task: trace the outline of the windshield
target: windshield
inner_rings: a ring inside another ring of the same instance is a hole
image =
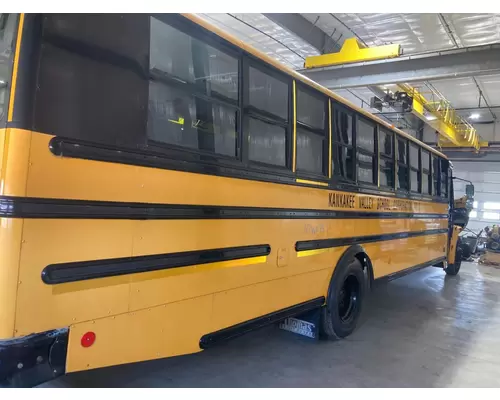
[[[10,14],[0,13],[0,128],[4,127],[7,119],[7,111],[9,99],[9,93],[11,76],[12,64],[14,55],[15,43],[15,34],[18,18],[18,14]]]

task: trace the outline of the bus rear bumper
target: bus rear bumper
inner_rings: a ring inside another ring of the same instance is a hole
[[[0,340],[0,387],[32,387],[52,379],[65,373],[65,369],[68,339],[68,334],[69,330],[66,328],[5,340]]]

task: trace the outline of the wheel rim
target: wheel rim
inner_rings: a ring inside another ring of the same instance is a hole
[[[355,316],[358,308],[359,298],[359,293],[360,287],[358,279],[353,275],[348,275],[344,281],[338,297],[338,310],[339,316],[342,322],[348,322],[352,320]]]

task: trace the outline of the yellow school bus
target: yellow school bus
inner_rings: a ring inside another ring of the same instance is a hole
[[[444,155],[193,15],[165,14],[84,15],[2,14],[0,18],[0,380],[6,385],[27,386],[66,373],[197,352],[248,331],[311,310],[319,310],[321,336],[332,339],[344,338],[354,330],[370,285],[377,279],[389,279],[423,267],[436,265],[455,275],[461,265],[455,249],[460,226],[453,224],[452,166]]]

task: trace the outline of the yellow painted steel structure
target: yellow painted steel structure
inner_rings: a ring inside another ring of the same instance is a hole
[[[453,146],[458,147],[471,147],[478,150],[482,147],[489,146],[487,142],[481,140],[474,127],[466,120],[458,115],[456,112],[444,98],[439,101],[429,101],[416,89],[407,84],[401,84],[397,86],[413,98],[413,114],[435,129],[441,135],[440,146],[445,147]],[[305,61],[305,68],[315,68],[359,62],[399,57],[402,51],[400,45],[395,44],[372,47],[368,48],[360,43],[356,38],[347,38],[339,52],[307,57]],[[433,115],[437,118],[433,121],[429,121],[424,114],[424,111]]]
[[[311,218],[301,219],[150,219],[30,218],[0,217],[0,340],[22,337],[33,333],[69,327],[69,341],[66,366],[68,372],[198,352],[202,336],[315,298],[327,296],[329,284],[339,259],[348,245],[318,250],[296,251],[295,244],[301,241],[445,230],[449,227],[447,218],[389,218],[332,219]],[[394,195],[353,193],[327,188],[325,183],[297,178],[296,185],[265,182],[117,163],[56,156],[48,149],[52,134],[9,127],[0,131],[0,195],[5,197],[140,203],[146,204],[204,206],[227,206],[334,211],[345,211],[346,205],[332,203],[330,199],[338,196],[349,197],[349,212],[448,214],[448,203],[428,200],[396,199]],[[268,243],[271,249],[268,255],[161,270],[51,285],[42,282],[41,273],[47,265],[95,260],[102,260],[261,244]],[[372,264],[374,278],[384,277],[448,255],[448,233],[440,233],[364,243],[363,247]],[[191,20],[259,58],[349,107],[357,109],[331,92],[278,64],[254,49],[192,15],[185,15]],[[358,108],[360,113],[444,159],[442,154]],[[96,342],[90,347],[81,346],[82,335],[89,330],[96,333]],[[296,151],[294,142],[293,167],[295,172]],[[296,135],[296,111],[294,111],[294,139]],[[328,164],[332,163],[330,150]]]
[[[365,61],[370,61],[397,57],[401,55],[401,46],[397,44],[392,44],[373,47],[366,47],[354,37],[345,40],[340,51],[339,52],[306,57],[305,64],[304,63],[305,68],[314,68]]]
[[[458,147],[470,147],[478,150],[482,147],[488,146],[488,142],[482,141],[475,128],[466,120],[458,115],[456,112],[444,98],[437,101],[430,101],[416,89],[406,84],[401,84],[397,86],[413,98],[412,108],[412,113],[436,130],[441,136],[438,144],[443,147],[451,146]],[[430,114],[434,116],[435,120],[429,120],[425,114]]]

